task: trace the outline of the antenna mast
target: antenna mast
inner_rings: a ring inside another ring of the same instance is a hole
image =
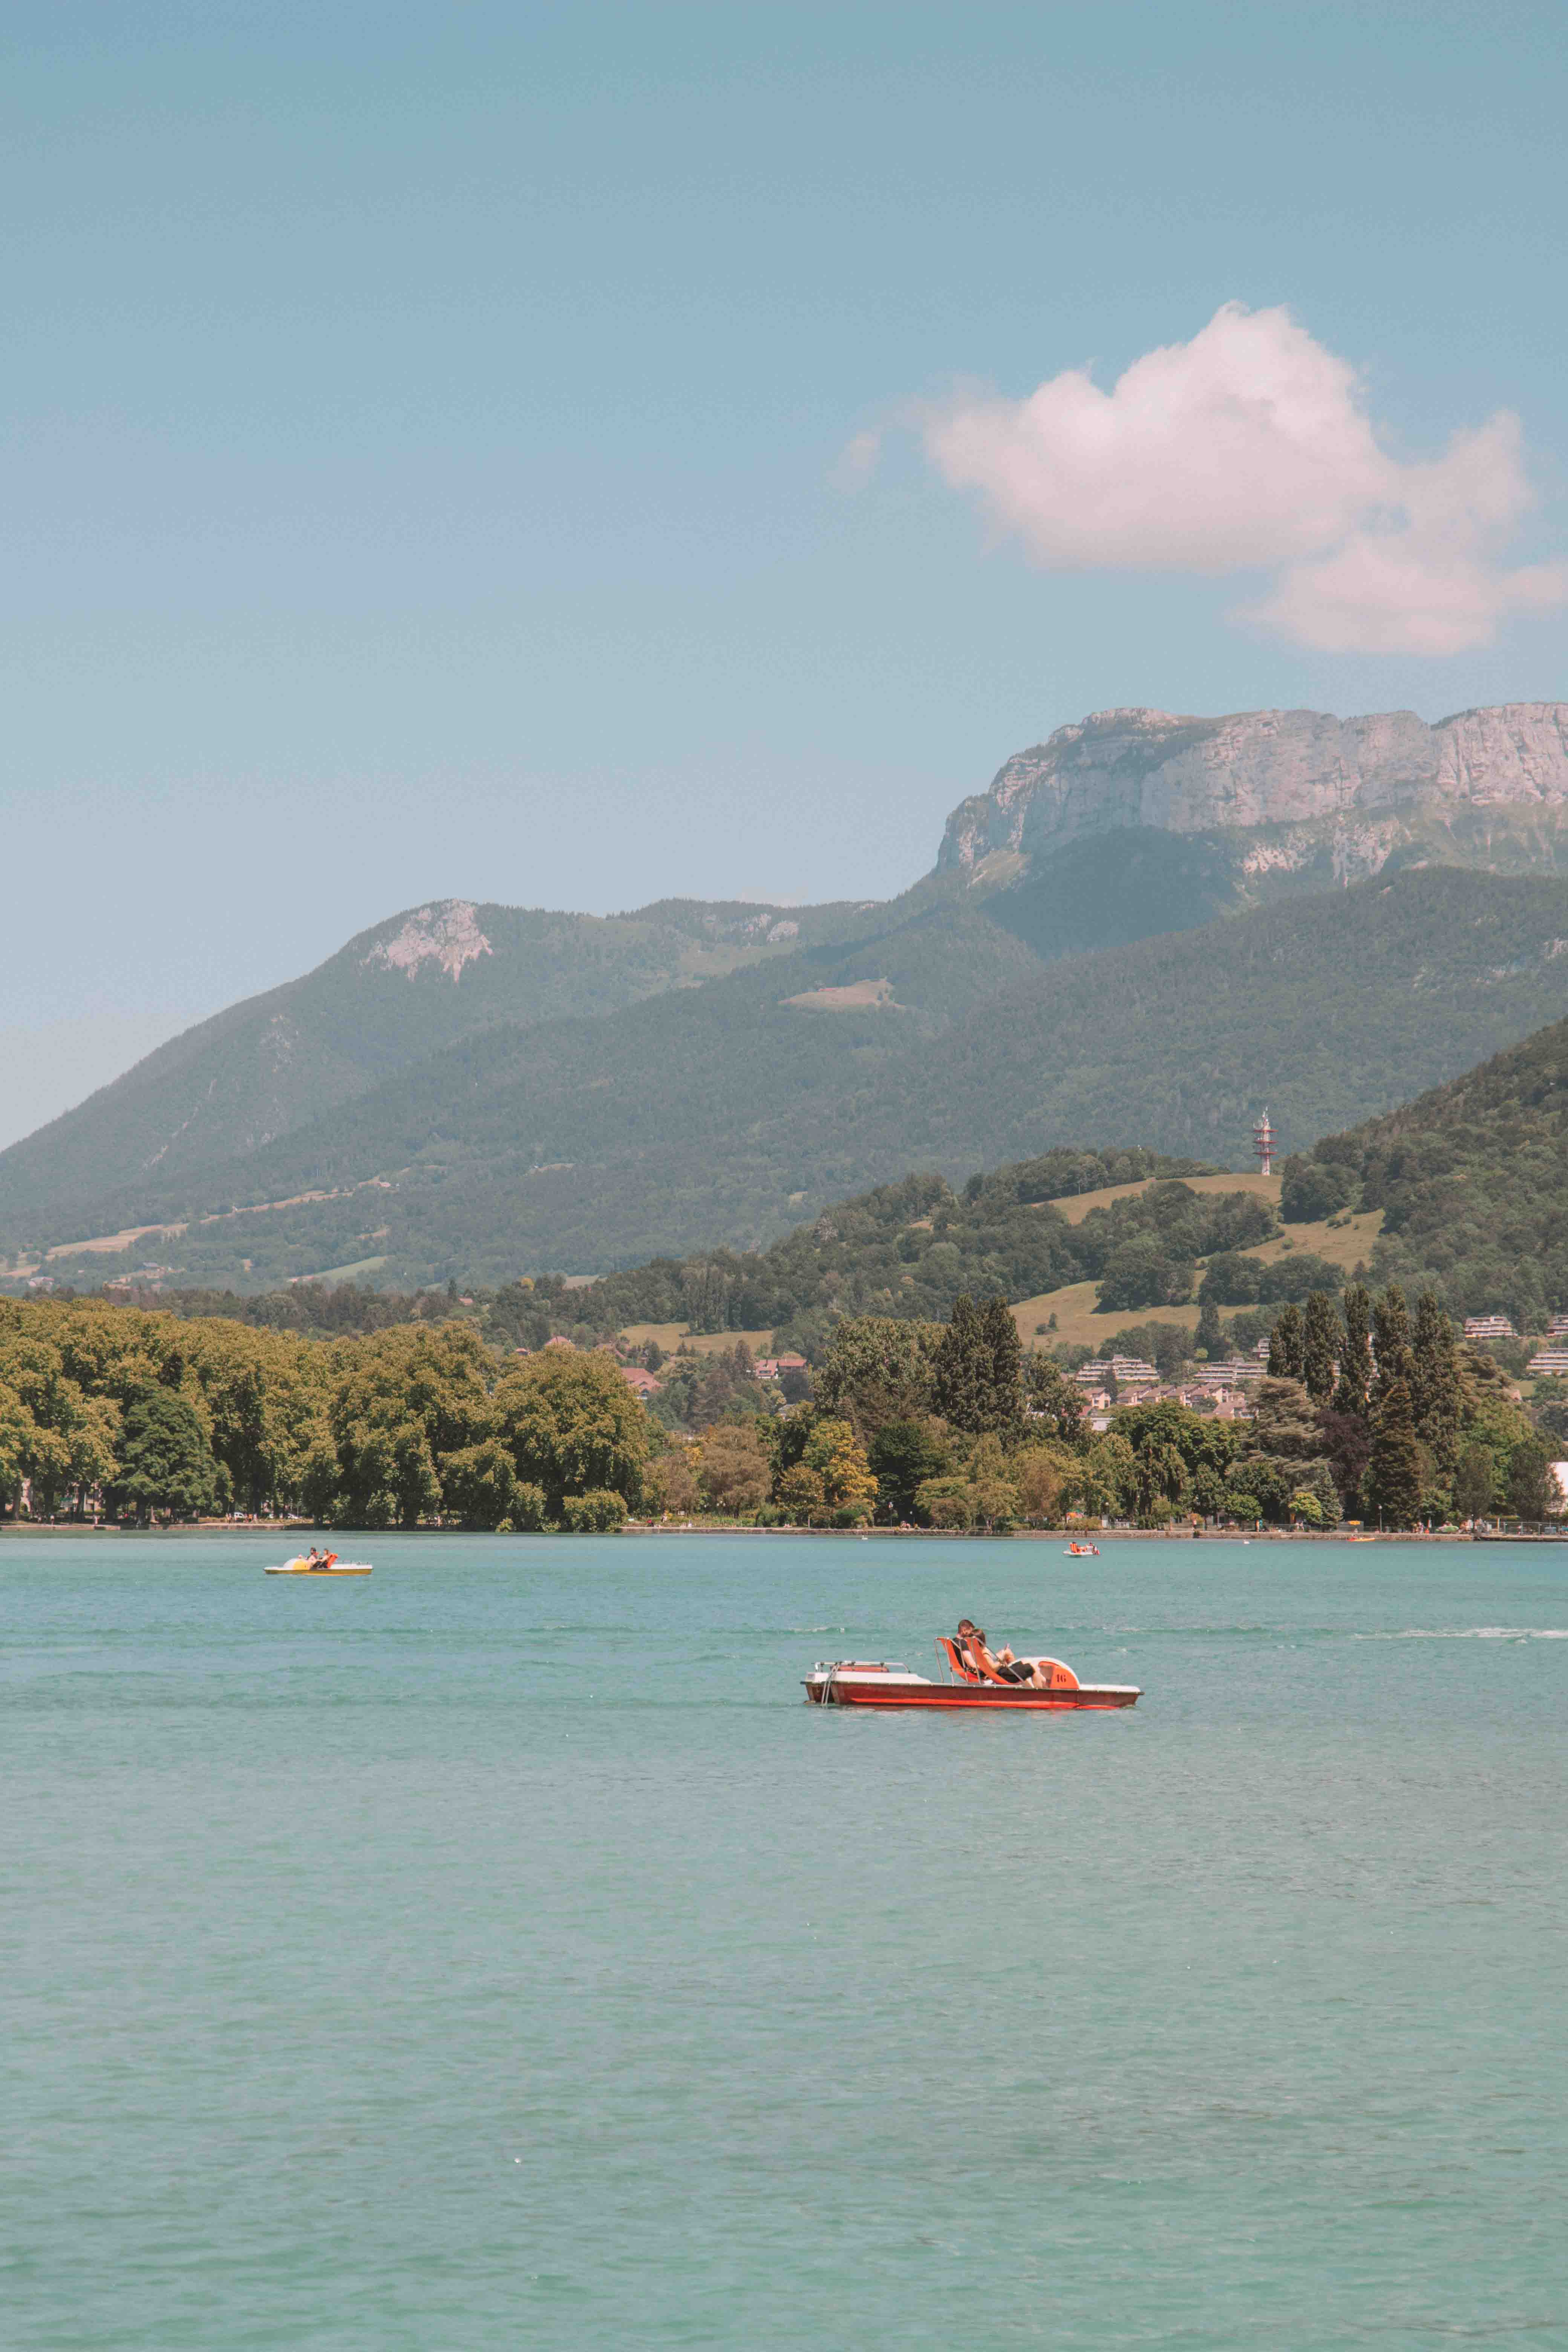
[[[1260,1162],[1259,1172],[1266,1177],[1272,1173],[1272,1159],[1275,1149],[1275,1139],[1267,1108],[1254,1131],[1254,1153]]]

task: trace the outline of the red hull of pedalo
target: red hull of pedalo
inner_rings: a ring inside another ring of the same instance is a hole
[[[1120,1708],[1133,1706],[1142,1692],[1134,1687],[1081,1685],[1075,1691],[1058,1693],[1041,1690],[944,1685],[930,1681],[921,1687],[889,1684],[885,1678],[868,1677],[860,1683],[835,1677],[826,1690],[812,1677],[805,1684],[810,1703],[892,1708],[929,1707],[993,1711],[1053,1711]]]
[[[1019,1660],[1030,1669],[1045,1668],[1049,1677],[1048,1685],[988,1681],[967,1675],[943,1683],[910,1672],[900,1664],[865,1661],[821,1662],[804,1683],[811,1704],[889,1709],[937,1708],[979,1711],[1032,1711],[1104,1710],[1132,1706],[1142,1693],[1137,1685],[1081,1684],[1072,1670],[1056,1660]],[[952,1657],[947,1643],[941,1643],[938,1651]]]

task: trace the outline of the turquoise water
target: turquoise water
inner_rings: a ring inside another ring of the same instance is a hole
[[[1565,2342],[1568,1549],[1119,1543],[1079,1563],[1051,1543],[377,1538],[368,1583],[264,1580],[276,1538],[0,1541],[2,2334],[15,2347],[469,2352],[522,2346],[1412,2346]],[[808,1711],[798,1678],[820,1654],[931,1659],[931,1636],[966,1610],[1001,1636],[1147,1691],[1131,1714],[970,1719]]]

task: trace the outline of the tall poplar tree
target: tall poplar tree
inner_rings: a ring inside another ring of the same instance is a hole
[[[1201,1302],[1194,1343],[1196,1348],[1204,1352],[1210,1362],[1217,1361],[1223,1351],[1224,1342],[1217,1305],[1210,1298]]]
[[[1412,1366],[1412,1349],[1408,1311],[1403,1292],[1397,1284],[1391,1283],[1373,1307],[1373,1342],[1376,1369],[1373,1394],[1374,1402],[1380,1403],[1396,1381],[1409,1384]]]
[[[1327,1404],[1335,1387],[1335,1364],[1341,1340],[1341,1326],[1329,1293],[1317,1290],[1308,1295],[1303,1319],[1303,1365],[1301,1378],[1315,1405]]]
[[[1270,1378],[1300,1381],[1304,1372],[1304,1332],[1300,1309],[1293,1304],[1286,1304],[1280,1309],[1270,1334],[1267,1372]]]
[[[1340,1370],[1331,1407],[1337,1412],[1366,1419],[1373,1372],[1370,1340],[1371,1298],[1365,1286],[1358,1283],[1347,1287],[1342,1304],[1342,1342],[1339,1349]]]
[[[1452,1327],[1435,1292],[1427,1287],[1418,1297],[1411,1351],[1410,1391],[1415,1429],[1446,1479],[1452,1475],[1458,1455],[1461,1396],[1457,1352]]]
[[[1399,1528],[1413,1526],[1420,1516],[1422,1496],[1421,1455],[1414,1422],[1409,1387],[1402,1377],[1389,1381],[1373,1413],[1372,1451],[1363,1485],[1363,1501],[1369,1515],[1378,1515],[1383,1525]]]

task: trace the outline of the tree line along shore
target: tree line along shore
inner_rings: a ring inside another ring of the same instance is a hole
[[[351,1337],[316,1339],[224,1317],[54,1297],[0,1300],[0,1517],[175,1525],[237,1511],[342,1528],[593,1531],[642,1522],[990,1530],[1104,1523],[1155,1529],[1192,1523],[1324,1528],[1363,1518],[1392,1529],[1456,1524],[1501,1513],[1540,1522],[1557,1506],[1550,1450],[1494,1358],[1460,1341],[1436,1295],[1352,1283],[1335,1299],[1321,1290],[1279,1308],[1249,1416],[1229,1422],[1166,1396],[1118,1408],[1096,1428],[1076,1381],[1050,1353],[1024,1350],[1005,1300],[958,1295],[946,1318],[843,1315],[816,1350],[806,1394],[757,1381],[742,1346],[711,1356],[687,1382],[684,1425],[643,1403],[612,1348],[497,1343],[451,1298],[426,1295],[419,1317]]]

